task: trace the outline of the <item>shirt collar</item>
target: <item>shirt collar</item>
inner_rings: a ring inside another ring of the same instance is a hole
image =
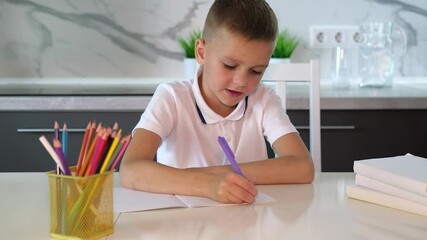
[[[245,97],[245,99],[239,102],[235,110],[226,117],[223,117],[214,112],[207,104],[204,99],[201,93],[198,81],[199,77],[202,75],[203,67],[204,66],[200,66],[197,70],[193,79],[192,88],[195,99],[195,106],[199,116],[203,124],[214,124],[224,120],[236,121],[241,119],[244,115],[246,111],[248,103],[248,96]]]

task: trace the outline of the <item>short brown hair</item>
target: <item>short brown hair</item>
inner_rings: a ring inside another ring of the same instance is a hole
[[[207,15],[202,35],[204,39],[210,39],[216,32],[218,30],[223,27],[232,33],[237,33],[249,40],[260,40],[275,41],[278,33],[278,27],[277,18],[274,12],[265,0],[215,0]]]

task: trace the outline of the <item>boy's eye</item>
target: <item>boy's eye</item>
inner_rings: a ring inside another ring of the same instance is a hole
[[[225,68],[231,70],[236,68],[236,66],[229,65],[224,63],[225,64],[223,64]]]
[[[252,73],[258,75],[262,74],[262,72],[261,71],[251,70]]]

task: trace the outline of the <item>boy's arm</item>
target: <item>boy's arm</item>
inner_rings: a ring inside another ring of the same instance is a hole
[[[293,183],[312,183],[314,176],[314,165],[310,154],[298,133],[289,133],[276,140],[273,144],[273,148],[278,156],[277,158],[240,164],[242,170],[246,176],[254,180],[255,184],[270,184]]]
[[[261,160],[257,161],[239,164],[240,167],[246,178],[250,179],[256,184],[275,184],[298,183],[312,183],[314,176],[314,167],[311,156],[304,143],[298,133],[291,133],[283,136],[276,140],[273,144],[273,148],[278,156],[278,158]],[[229,167],[225,166],[216,166],[205,169],[214,173],[220,173],[228,170]]]
[[[148,130],[142,129],[137,129],[134,134],[123,158],[120,168],[120,179],[122,186],[133,189],[151,192],[174,194],[202,196],[209,197],[218,201],[225,202],[239,203],[246,202],[250,203],[254,201],[256,194],[256,190],[253,184],[237,174],[230,171],[225,171],[220,174],[211,173],[202,169],[180,169],[171,167],[158,163],[153,160],[157,150],[161,143],[161,138],[156,134]]]

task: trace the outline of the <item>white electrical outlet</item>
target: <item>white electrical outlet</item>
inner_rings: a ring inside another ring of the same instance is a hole
[[[309,28],[310,35],[310,47],[315,48],[333,48],[337,47],[350,48],[357,48],[359,39],[359,27],[356,25],[314,25]]]

